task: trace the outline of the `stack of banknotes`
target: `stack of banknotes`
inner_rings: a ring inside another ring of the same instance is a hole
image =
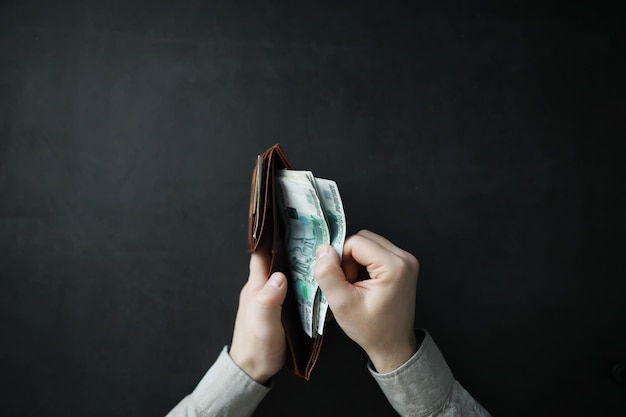
[[[276,174],[277,208],[283,225],[285,249],[287,253],[290,282],[296,296],[303,328],[308,336],[314,338],[323,333],[328,304],[314,277],[316,248],[321,244],[331,244],[341,257],[346,234],[346,221],[343,206],[337,185],[334,181],[314,177],[310,171],[278,170]]]

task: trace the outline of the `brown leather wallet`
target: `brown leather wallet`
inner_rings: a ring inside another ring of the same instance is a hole
[[[275,175],[275,169],[290,169],[294,168],[279,145],[277,143],[258,156],[252,176],[252,182],[249,215],[249,230],[248,235],[250,253],[259,251],[271,254],[270,274],[277,271],[285,273],[291,283],[286,261],[280,221],[276,212]],[[288,289],[282,312],[282,321],[285,331],[287,343],[287,362],[289,369],[297,376],[309,381],[313,369],[317,361],[323,340],[323,334],[311,339],[305,332],[300,321],[297,302],[289,284]]]

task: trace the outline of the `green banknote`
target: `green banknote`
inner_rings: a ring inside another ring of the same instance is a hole
[[[341,258],[346,236],[346,220],[343,206],[337,185],[334,181],[320,178],[315,178],[317,189],[325,216],[330,232],[331,245],[335,248]]]
[[[284,227],[284,242],[288,260],[291,284],[296,296],[303,328],[309,337],[317,337],[320,324],[320,305],[321,293],[314,277],[315,253],[318,246],[323,243],[330,244],[330,233],[317,192],[315,183],[311,181],[309,176],[305,171],[281,170],[276,173],[277,204]]]
[[[344,211],[337,184],[331,180],[319,178],[315,178],[316,186],[320,201],[325,214],[325,219],[329,228],[331,244],[337,252],[341,260],[346,234],[346,220]],[[318,314],[319,319],[318,324],[318,334],[323,334],[325,320],[328,308],[328,304],[324,294],[320,291],[319,313]]]

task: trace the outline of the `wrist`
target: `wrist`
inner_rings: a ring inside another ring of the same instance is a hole
[[[416,335],[412,332],[408,338],[402,342],[390,344],[389,346],[381,348],[366,350],[367,353],[374,367],[378,373],[388,373],[397,369],[405,363],[417,352],[419,345]]]
[[[246,374],[252,379],[260,384],[264,384],[274,375],[269,372],[263,366],[259,366],[257,361],[252,357],[247,355],[243,355],[238,352],[231,349],[229,355],[234,363]]]

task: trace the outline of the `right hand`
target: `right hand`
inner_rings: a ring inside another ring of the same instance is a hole
[[[364,349],[378,372],[385,373],[396,369],[403,364],[417,351],[418,345],[414,330],[415,294],[419,265],[417,259],[409,253],[397,247],[383,237],[366,230],[362,231],[348,238],[344,246],[342,267],[337,252],[329,245],[319,245],[317,252],[317,259],[314,275],[329,304],[339,325],[347,335]],[[366,267],[370,279],[357,282],[358,264]]]

